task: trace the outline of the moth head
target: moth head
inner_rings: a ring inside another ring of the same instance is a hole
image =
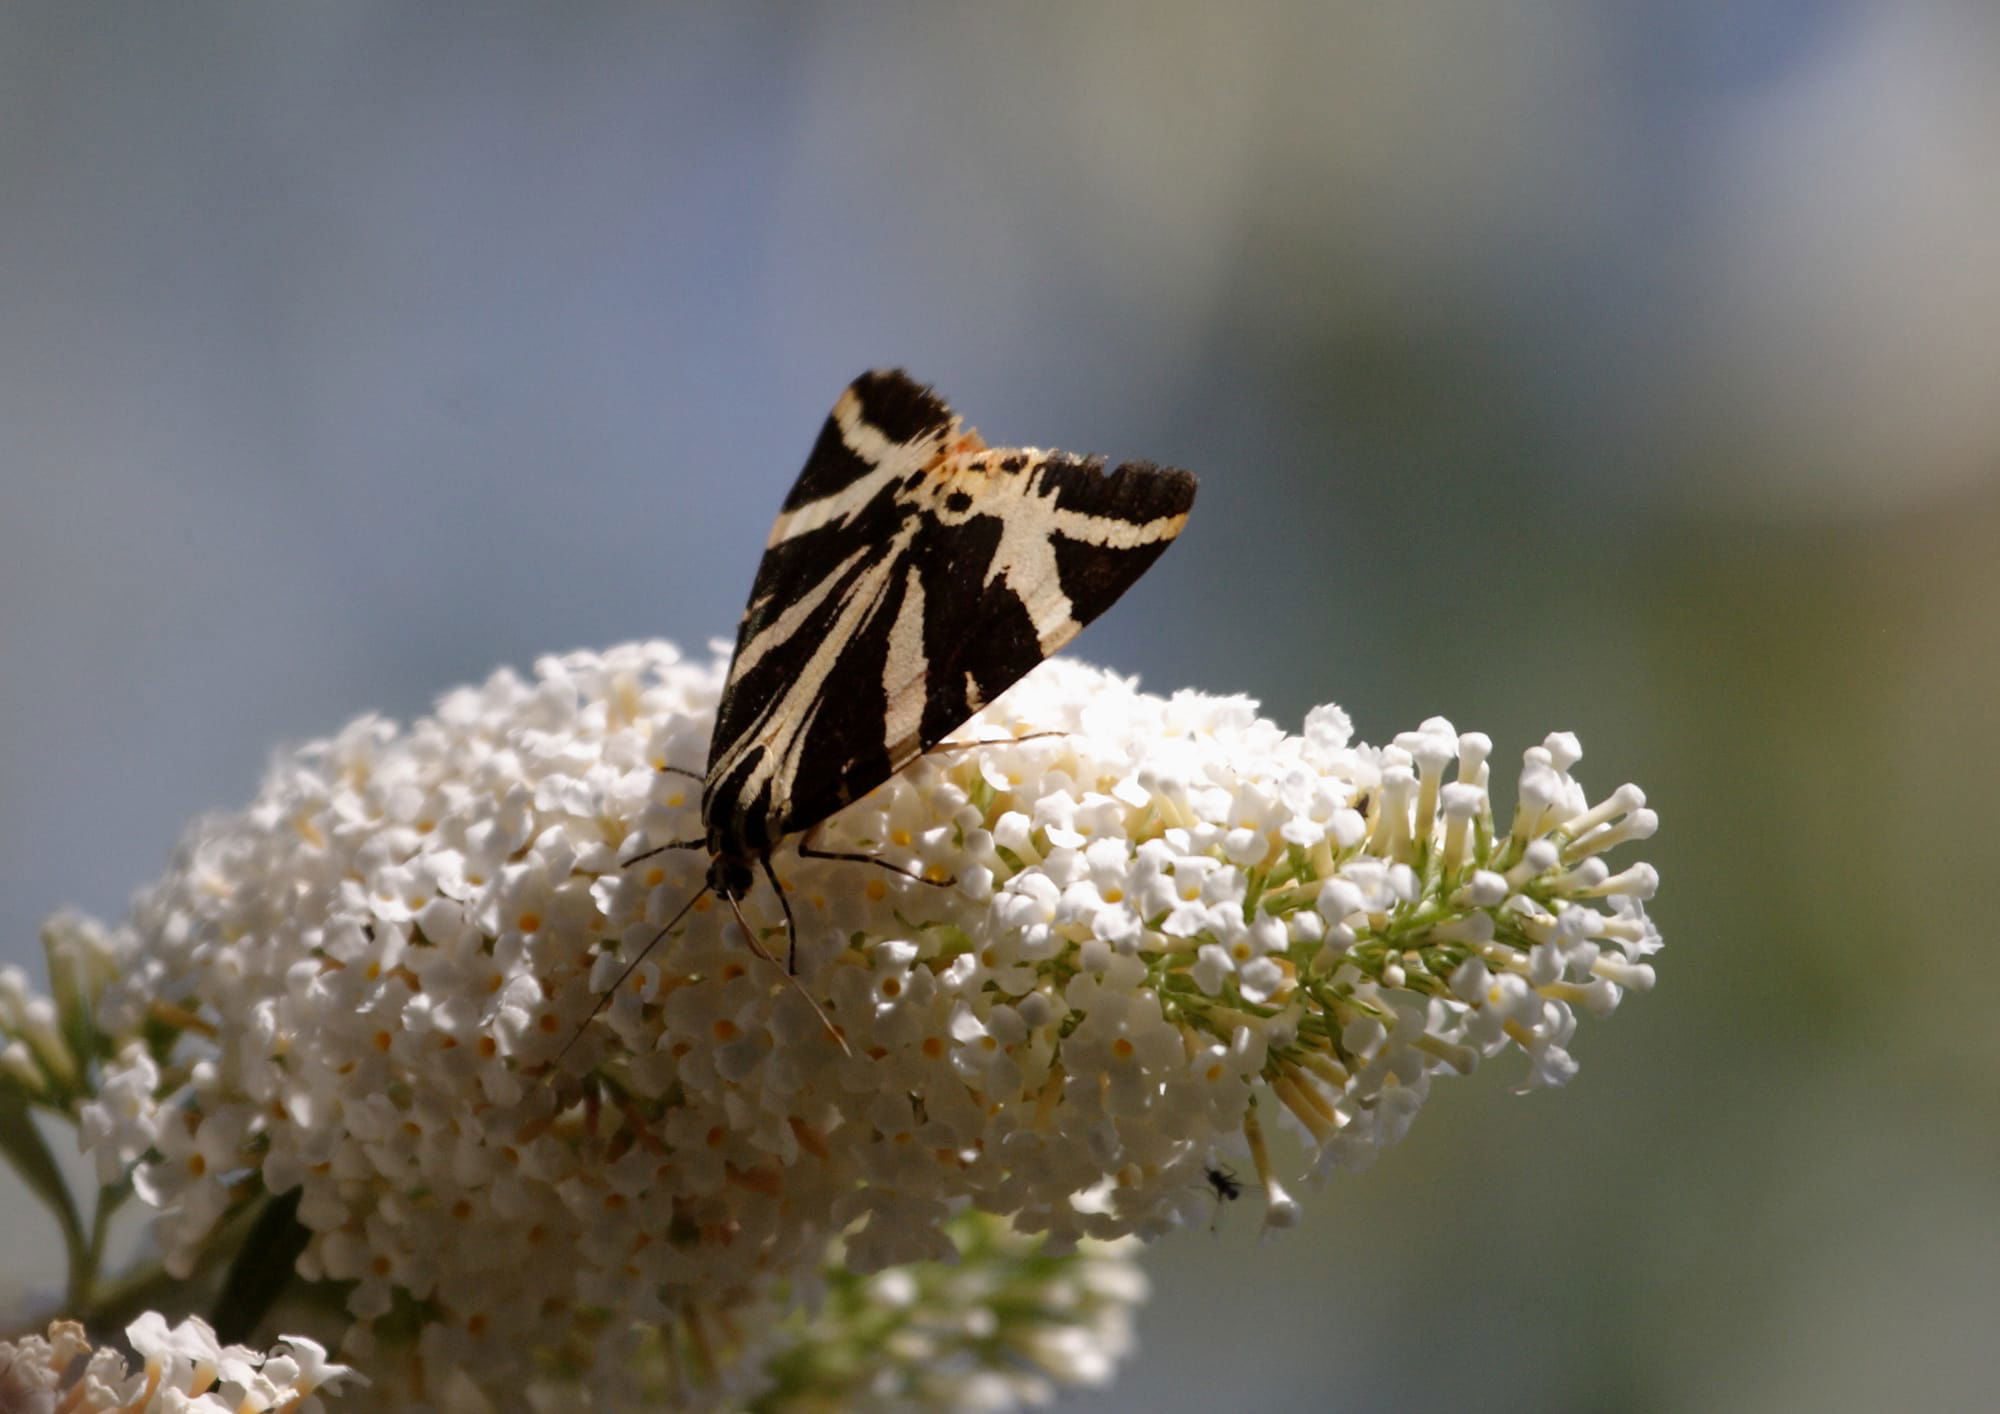
[[[707,874],[707,887],[725,899],[742,899],[753,886],[752,860],[738,855],[723,853],[712,858]]]

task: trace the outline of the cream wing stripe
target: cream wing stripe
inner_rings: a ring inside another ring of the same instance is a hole
[[[957,437],[959,424],[955,417],[937,432],[908,443],[892,441],[879,428],[866,421],[859,398],[849,388],[836,403],[832,416],[849,451],[873,469],[840,489],[776,517],[767,547],[855,515],[890,485],[917,470]]]
[[[1113,549],[1129,549],[1176,537],[1184,527],[1188,517],[1183,513],[1143,522],[1134,522],[1111,516],[1096,515],[1050,507],[1046,513],[1049,532],[1080,542]]]
[[[774,522],[767,548],[774,547],[788,540],[845,520],[858,513],[889,486],[902,478],[913,466],[899,463],[879,466],[834,492],[779,515]]]
[[[915,531],[913,526],[898,536],[890,553],[881,564],[869,566],[854,586],[838,618],[782,699],[789,710],[778,720],[792,724],[773,733],[771,749],[781,757],[780,784],[797,779],[813,718],[824,704],[822,687],[837,660],[883,602],[890,577]],[[782,813],[789,805],[789,793],[780,799],[774,791],[774,805]]]
[[[831,414],[840,430],[843,442],[863,462],[878,465],[888,462],[892,451],[902,448],[904,444],[893,441],[875,425],[867,421],[860,399],[851,386],[838,398]]]
[[[914,525],[903,529],[877,562],[865,566],[848,589],[835,620],[791,682],[749,724],[710,773],[713,780],[727,779],[743,755],[761,746],[767,750],[763,761],[737,791],[738,800],[754,800],[766,780],[775,780],[780,786],[796,778],[814,717],[825,702],[820,694],[833,665],[883,601],[891,575],[914,533]],[[773,790],[772,809],[781,816],[790,798]]]
[[[732,675],[740,675],[753,669],[768,653],[791,639],[803,621],[815,611],[820,603],[856,562],[870,554],[870,547],[862,546],[822,577],[810,592],[797,600],[739,650],[732,668]]]
[[[1052,509],[1041,497],[1031,495],[1014,500],[998,518],[1002,529],[983,579],[988,584],[998,580],[1021,602],[1037,632],[1039,645],[1044,656],[1072,638],[1080,629],[1073,619],[1072,605],[1062,590],[1050,527]]]
[[[897,745],[914,739],[920,727],[926,702],[925,686],[929,665],[923,650],[925,601],[921,577],[915,565],[909,566],[905,579],[905,593],[890,632],[882,687],[886,706],[883,741],[893,758]]]

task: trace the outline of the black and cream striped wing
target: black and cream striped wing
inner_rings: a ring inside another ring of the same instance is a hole
[[[866,374],[843,393],[777,520],[745,613],[712,744],[703,814],[756,849],[823,819],[875,787],[969,718],[1108,607],[1157,557],[1184,526],[1196,485],[1191,474],[1134,462],[1107,473],[1099,460],[1033,450],[988,449],[934,394],[898,371]]]

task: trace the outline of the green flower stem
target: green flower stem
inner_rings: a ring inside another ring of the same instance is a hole
[[[38,1196],[57,1218],[65,1245],[72,1296],[76,1291],[78,1274],[90,1268],[89,1245],[78,1210],[54,1158],[35,1123],[30,1103],[15,1090],[0,1088],[0,1149],[31,1191]]]

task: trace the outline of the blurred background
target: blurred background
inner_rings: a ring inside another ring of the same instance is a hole
[[[1642,856],[1662,869],[1660,987],[1575,1038],[1582,1073],[1566,1091],[1517,1096],[1518,1065],[1442,1085],[1404,1145],[1310,1198],[1304,1228],[1259,1244],[1254,1201],[1155,1248],[1138,1360],[1076,1410],[1845,1410],[1989,1408],[2000,1373],[2000,1162],[1993,912],[1977,893],[1999,775],[1990,752],[2000,657],[2000,10],[1980,2],[1721,0],[1525,5],[1281,2],[1217,6],[8,4],[0,14],[0,955],[40,975],[37,921],[63,903],[115,918],[194,813],[246,801],[270,752],[374,709],[408,720],[450,686],[549,652],[661,634],[693,647],[732,630],[771,516],[836,392],[864,367],[900,363],[939,387],[989,438],[1172,461],[1203,475],[1201,507],[1180,547],[1078,646],[1153,685],[1251,693],[1283,724],[1331,699],[1379,742],[1435,713],[1491,734],[1506,762],[1554,728],[1579,732],[1592,793],[1638,781],[1665,822]],[[0,1302],[57,1278],[52,1229],[7,1182]]]

